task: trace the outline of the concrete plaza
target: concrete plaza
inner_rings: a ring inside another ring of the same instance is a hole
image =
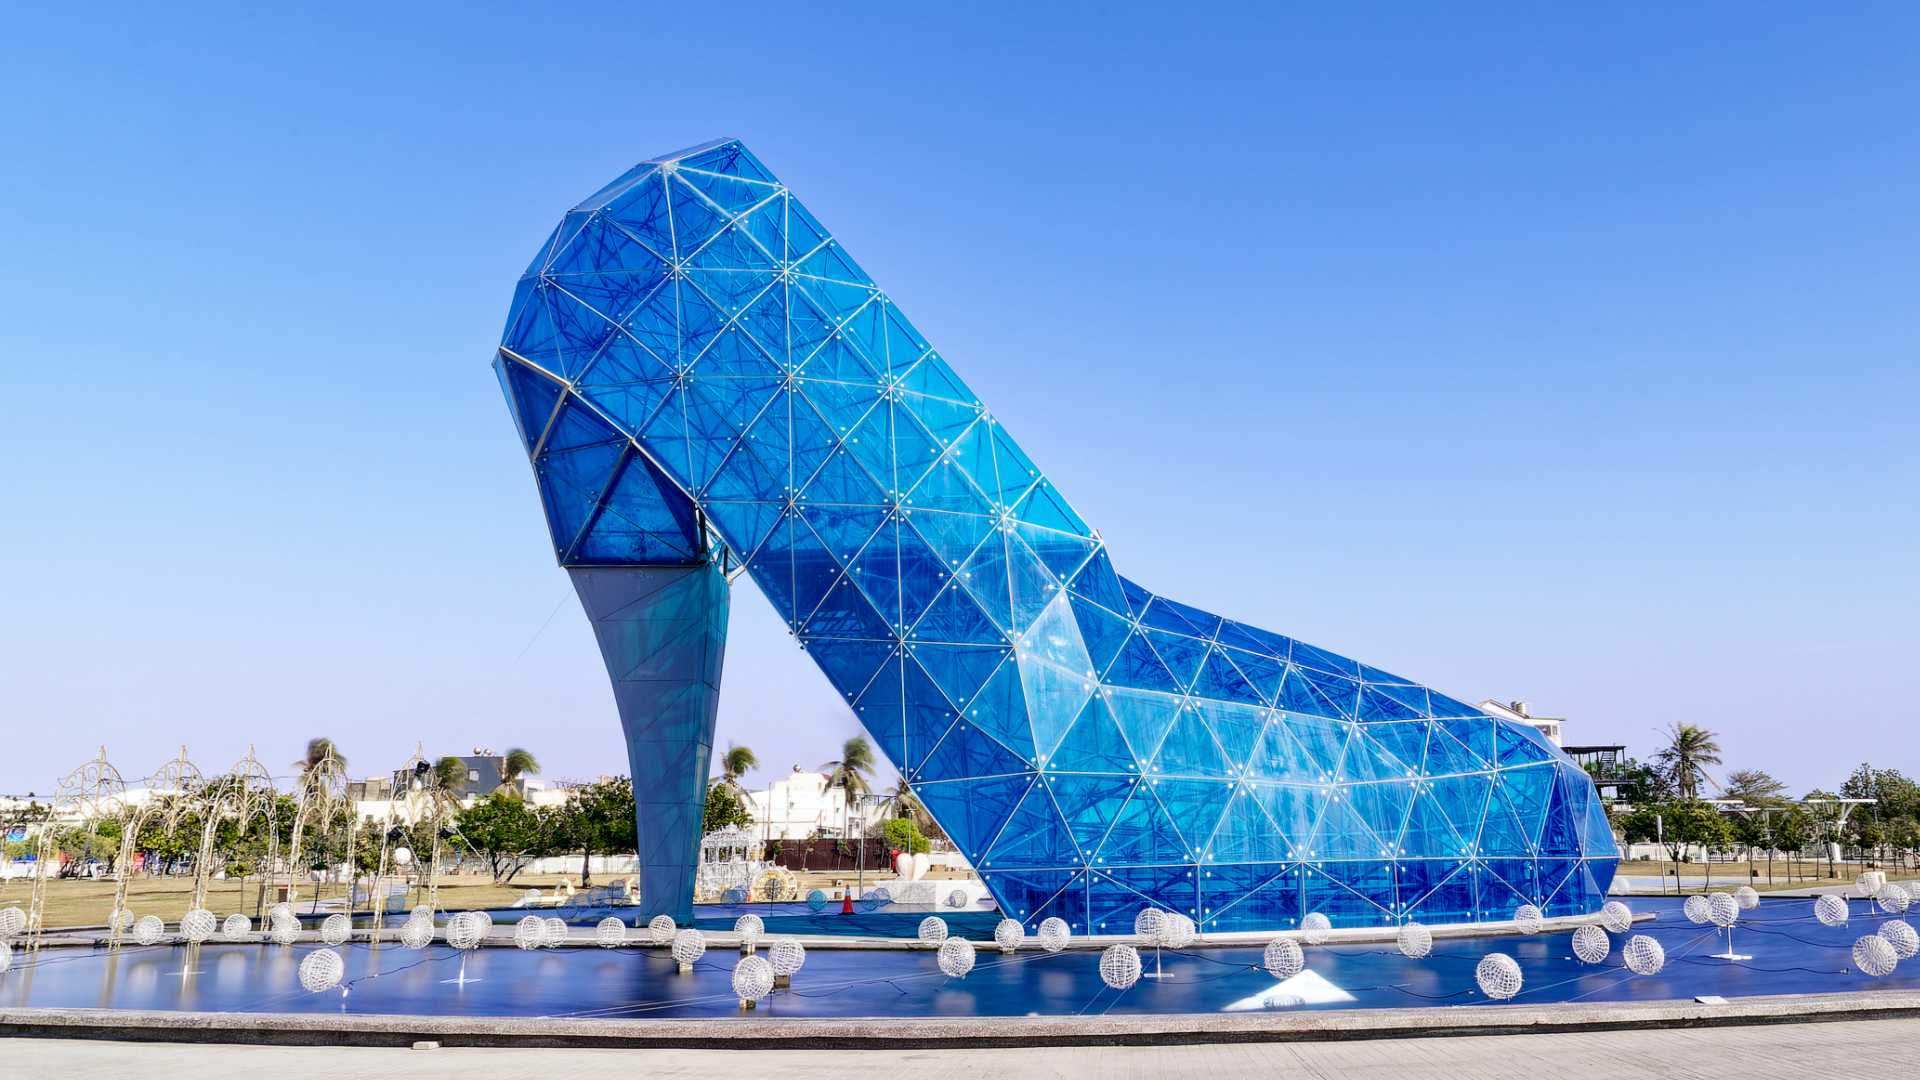
[[[779,1076],[788,1080],[840,1080],[854,1071],[914,1075],[930,1070],[1000,1078],[1099,1076],[1113,1078],[1305,1075],[1350,1080],[1494,1080],[1589,1080],[1593,1077],[1712,1077],[1829,1073],[1839,1061],[1869,1061],[1897,1067],[1920,1038],[1920,1019],[1890,1019],[1689,1029],[1674,1028],[1359,1041],[1147,1047],[1088,1047],[862,1051],[485,1048],[405,1049],[155,1044],[26,1039],[0,1041],[0,1074],[20,1076],[59,1076],[66,1080],[177,1080],[272,1076],[378,1075],[395,1080],[463,1080],[478,1075],[567,1077],[571,1080],[648,1078],[702,1080],[716,1075]]]

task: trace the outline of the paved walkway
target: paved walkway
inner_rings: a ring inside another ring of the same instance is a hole
[[[1643,1077],[1702,1078],[1828,1074],[1838,1062],[1863,1061],[1898,1068],[1920,1040],[1920,1019],[1702,1028],[1314,1043],[1199,1046],[829,1052],[557,1049],[451,1049],[429,1050],[143,1044],[22,1039],[0,1041],[5,1075],[70,1080],[211,1080],[276,1076],[379,1076],[386,1080],[470,1080],[477,1076],[558,1076],[573,1079],[711,1080],[716,1076],[777,1076],[785,1080],[844,1080],[851,1073],[897,1075],[972,1075],[1004,1080],[1032,1077],[1142,1078],[1302,1075],[1331,1080],[1480,1080],[1485,1077],[1542,1080]]]

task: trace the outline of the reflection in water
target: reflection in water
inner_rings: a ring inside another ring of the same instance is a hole
[[[107,952],[96,1008],[111,1008],[118,976],[121,954],[117,949]]]
[[[1757,956],[1752,964],[1684,962],[1719,949],[1714,936],[1680,918],[1676,905],[1642,898],[1634,906],[1662,917],[1634,929],[1660,939],[1671,962],[1656,978],[1623,978],[1617,953],[1604,965],[1580,965],[1568,955],[1567,935],[1475,940],[1443,939],[1429,958],[1414,962],[1381,945],[1311,947],[1305,972],[1279,984],[1261,970],[1259,945],[1165,953],[1166,979],[1115,995],[1099,983],[1097,950],[986,957],[964,981],[942,977],[930,952],[811,949],[791,988],[776,991],[755,1014],[789,1017],[1169,1013],[1271,1008],[1392,1007],[1444,1004],[1486,1006],[1473,987],[1473,967],[1489,951],[1506,951],[1521,963],[1526,979],[1519,1003],[1675,998],[1920,987],[1920,963],[1871,982],[1846,970],[1852,939],[1879,926],[1861,915],[1847,928],[1822,928],[1804,901],[1767,901],[1741,920],[1742,945]],[[464,954],[441,944],[417,951],[354,944],[342,948],[348,993],[305,994],[297,980],[298,961],[318,946],[211,943],[195,948],[164,946],[111,951],[51,947],[17,961],[0,979],[0,1006],[292,1012],[488,1016],[728,1017],[740,1015],[729,982],[737,958],[715,949],[685,976],[659,951],[639,949],[478,950]],[[453,982],[464,963],[466,983]]]
[[[1346,1004],[1355,1001],[1355,997],[1310,968],[1273,984],[1257,993],[1224,1006],[1222,1011],[1249,1011],[1299,1008],[1304,1005]]]

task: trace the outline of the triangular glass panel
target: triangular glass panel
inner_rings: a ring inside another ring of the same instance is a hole
[[[1154,779],[1149,782],[1151,787],[1184,839],[1190,852],[1198,853],[1208,845],[1235,790],[1235,784],[1229,780]]]
[[[827,595],[805,624],[803,635],[810,638],[854,638],[887,640],[893,637],[893,629],[851,581],[842,579]]]
[[[983,846],[998,834],[1001,826],[1017,807],[1033,780],[1029,774],[975,780],[917,784],[912,789],[964,856],[972,863],[981,860]]]
[[[1181,708],[1156,752],[1151,768],[1155,776],[1227,777],[1239,771],[1230,765],[1197,711],[1191,706]]]
[[[1251,789],[1243,787],[1236,792],[1203,854],[1207,861],[1218,863],[1247,862],[1276,862],[1287,858],[1290,850],[1279,830],[1268,817]]]
[[[909,652],[930,675],[948,699],[962,706],[968,704],[1010,652],[1004,646],[952,645],[916,642],[908,646]]]
[[[1179,699],[1167,695],[1119,689],[1109,689],[1104,692],[1107,704],[1144,772],[1158,749],[1166,733],[1179,714]]]
[[[915,624],[911,637],[920,641],[981,645],[1005,645],[1007,638],[985,615],[967,591],[950,581]]]
[[[1098,851],[1096,861],[1110,865],[1137,864],[1157,864],[1192,861],[1193,857],[1168,814],[1146,784],[1135,785],[1132,796],[1114,817],[1112,826]]]
[[[1231,662],[1222,649],[1215,647],[1207,652],[1193,684],[1192,691],[1195,695],[1256,705],[1264,704],[1262,697]]]
[[[1096,695],[1090,698],[1058,747],[1042,761],[1049,773],[1060,772],[1122,774],[1138,772],[1138,765],[1103,697]]]
[[[1026,771],[1026,764],[997,741],[963,719],[952,726],[922,763],[914,779],[918,782],[970,778],[1018,773]]]
[[[1113,685],[1171,693],[1180,693],[1183,689],[1146,639],[1144,630],[1135,630],[1122,646],[1104,674],[1105,681]]]
[[[1032,787],[991,848],[982,864],[982,870],[1013,867],[1068,867],[1081,865],[1084,861],[1053,802],[1048,786],[1043,782]]]
[[[1062,774],[1047,777],[1057,804],[1078,846],[1084,851],[1093,851],[1098,848],[1114,818],[1113,808],[1126,800],[1137,782],[1137,778],[1109,777],[1086,775]]]
[[[1037,756],[1020,665],[1012,658],[1002,664],[977,695],[967,705],[963,714],[966,720],[988,733],[1030,763]]]
[[[1329,800],[1329,792],[1326,788],[1289,785],[1256,784],[1251,789],[1272,822],[1288,852],[1289,859],[1298,857],[1313,836]]]
[[[1341,757],[1351,725],[1319,717],[1287,713],[1281,716],[1280,722],[1284,724],[1294,743],[1304,752],[1314,768],[1320,770],[1320,780],[1330,781],[1339,773]]]

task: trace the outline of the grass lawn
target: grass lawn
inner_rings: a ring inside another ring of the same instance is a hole
[[[440,879],[436,903],[444,910],[511,906],[535,889],[551,897],[564,875],[519,874],[509,884],[495,885],[487,874],[445,874]],[[45,927],[103,926],[113,906],[115,883],[110,879],[58,879],[48,882]],[[135,877],[128,885],[128,909],[138,916],[157,915],[170,924],[177,923],[191,904],[191,877]],[[255,918],[262,881],[256,878],[244,881],[216,880],[209,883],[206,907],[222,918],[235,912]],[[845,871],[797,873],[801,890],[822,889],[833,895],[836,889],[854,884],[855,875]],[[32,883],[27,877],[0,882],[0,907],[29,907]],[[302,912],[315,900],[311,881],[297,883],[295,903]],[[319,895],[322,900],[338,901],[345,893],[345,886],[329,883]],[[892,885],[895,875],[869,872],[864,878],[868,887],[885,882]],[[592,884],[607,885],[624,879],[626,875],[599,875]],[[408,905],[424,902],[424,889],[416,889]],[[266,904],[276,902],[270,894]]]
[[[1859,864],[1840,863],[1833,867],[1834,877],[1828,877],[1829,869],[1827,862],[1789,862],[1778,859],[1774,861],[1770,881],[1767,862],[1763,858],[1750,865],[1746,862],[1716,863],[1709,866],[1697,863],[1681,863],[1679,869],[1681,892],[1729,889],[1748,883],[1761,892],[1851,883],[1858,876]],[[1672,892],[1676,867],[1672,862],[1632,860],[1620,862],[1617,874],[1638,879],[1662,879]],[[1920,879],[1920,873],[1885,867],[1889,881],[1907,881]]]

